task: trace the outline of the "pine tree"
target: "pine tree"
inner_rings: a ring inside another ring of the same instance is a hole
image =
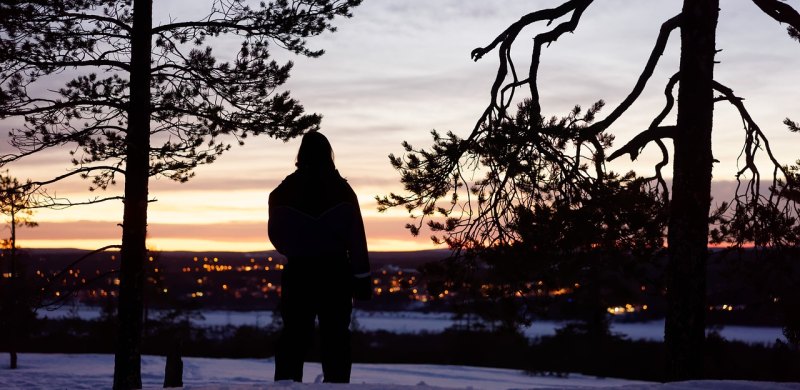
[[[83,201],[61,202],[72,205],[124,199],[122,226],[119,313],[120,328],[115,364],[114,389],[141,388],[140,355],[144,269],[149,177],[161,175],[182,183],[190,178],[198,165],[211,163],[235,143],[242,144],[247,137],[264,135],[284,140],[318,128],[321,117],[315,114],[304,114],[303,107],[286,92],[276,91],[287,79],[293,63],[279,64],[270,57],[271,45],[305,56],[318,57],[324,51],[310,49],[305,39],[332,30],[335,16],[348,17],[361,0],[277,0],[249,6],[244,0],[213,0],[207,17],[190,20],[170,20],[154,26],[152,0],[35,0],[0,2],[0,118],[23,118],[25,124],[11,131],[11,143],[18,152],[1,157],[1,166],[53,148],[69,151],[73,167],[68,173],[33,183],[41,186],[76,175],[91,180],[91,189],[106,190],[124,176],[123,196],[106,196]],[[211,44],[231,35],[241,41],[232,61],[218,61]],[[60,88],[50,93],[52,83],[62,73],[73,77]]]
[[[2,240],[0,259],[0,331],[9,350],[11,370],[17,368],[17,352],[20,340],[24,338],[22,333],[29,328],[36,315],[33,310],[31,288],[19,263],[20,258],[17,241],[17,227],[35,227],[39,224],[32,220],[33,208],[36,204],[35,194],[27,191],[24,185],[6,171],[0,174],[0,212],[8,218],[7,223],[9,227],[10,237]]]
[[[684,0],[681,13],[665,21],[642,73],[628,95],[601,120],[565,117],[566,127],[543,116],[537,81],[543,48],[577,28],[585,10],[593,5],[593,0],[569,0],[556,7],[529,12],[498,35],[489,45],[472,50],[475,61],[496,49],[500,64],[491,87],[491,99],[467,138],[434,132],[432,149],[416,149],[404,142],[405,156],[389,158],[398,171],[407,194],[393,194],[379,199],[381,209],[403,205],[416,219],[407,226],[416,235],[427,220],[432,230],[444,233],[441,239],[458,253],[525,245],[521,231],[530,230],[522,216],[538,214],[539,221],[559,205],[580,210],[610,183],[604,162],[628,154],[633,161],[647,144],[656,144],[664,157],[655,167],[655,177],[643,178],[657,189],[668,218],[667,315],[665,333],[667,356],[666,376],[673,381],[701,377],[705,326],[705,293],[707,249],[709,241],[724,238],[733,244],[778,245],[794,241],[790,237],[797,229],[797,172],[775,160],[766,138],[734,91],[714,80],[716,27],[719,14],[719,0]],[[736,174],[742,183],[733,201],[710,213],[710,192],[713,158],[711,142],[714,103],[729,102],[741,113],[747,136],[743,150],[743,169]],[[656,114],[648,128],[609,155],[605,154],[613,135],[606,131],[638,99],[663,54],[670,35],[679,27],[681,38],[680,67],[666,85],[664,110]],[[525,28],[538,22],[547,22],[547,30],[535,36],[527,78],[518,73],[510,54],[512,45]],[[762,10],[777,21],[789,24],[788,35],[799,40],[800,16],[789,4],[776,0],[752,0]],[[769,190],[760,187],[761,176],[755,162],[757,153],[766,153],[773,176]],[[554,218],[538,232],[560,236],[564,218]],[[674,86],[679,85],[676,125],[661,125],[675,106]],[[527,87],[530,100],[517,108],[511,105],[515,94]],[[672,154],[673,182],[670,189],[661,172],[669,163]],[[628,206],[619,204],[606,215],[612,220]],[[461,262],[468,268],[477,268],[470,255]],[[665,138],[674,141],[672,151],[664,143]],[[430,220],[437,213],[445,222]],[[441,207],[442,201],[450,201],[450,207]],[[476,174],[484,175],[482,179],[470,180]],[[527,125],[519,128],[521,115]],[[600,223],[596,229],[611,228]],[[779,227],[789,221],[789,229]],[[710,229],[710,216],[715,227]]]

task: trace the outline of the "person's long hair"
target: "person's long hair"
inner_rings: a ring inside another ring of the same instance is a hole
[[[335,170],[334,159],[334,154],[330,143],[324,135],[316,131],[312,131],[305,134],[302,139],[297,155],[295,164],[298,169],[325,170]]]

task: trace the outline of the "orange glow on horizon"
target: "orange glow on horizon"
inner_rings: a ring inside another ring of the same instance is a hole
[[[153,238],[146,241],[149,249],[159,251],[189,251],[193,252],[210,251],[235,252],[258,252],[275,250],[266,238],[263,242],[242,242],[184,239],[163,239]],[[106,240],[89,239],[69,240],[58,240],[36,239],[34,240],[20,240],[21,248],[48,249],[59,249],[63,248],[93,250],[108,245],[117,244]],[[369,240],[369,250],[376,252],[409,252],[444,248],[422,240],[409,239],[408,241],[389,239]]]

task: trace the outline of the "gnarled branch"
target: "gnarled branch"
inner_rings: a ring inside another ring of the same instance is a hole
[[[609,155],[608,160],[609,162],[624,154],[629,154],[632,160],[636,160],[641,150],[650,142],[667,138],[674,138],[676,131],[676,126],[662,126],[660,127],[650,128],[636,135],[632,140],[616,151]]]
[[[680,14],[673,17],[662,24],[659,34],[653,49],[645,67],[629,95],[605,118],[584,129],[584,138],[592,137],[607,129],[615,121],[627,110],[640,95],[652,75],[660,57],[663,55],[668,39],[672,31],[680,26],[682,18]]]

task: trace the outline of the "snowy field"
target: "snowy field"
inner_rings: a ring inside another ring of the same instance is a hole
[[[271,382],[274,366],[272,359],[226,359],[184,358],[184,385],[186,389],[227,390],[247,390],[264,389],[287,390],[301,389],[306,390],[397,390],[476,389],[494,390],[507,389],[586,389],[591,388],[689,390],[711,389],[750,390],[773,389],[800,389],[800,384],[738,381],[694,381],[667,384],[573,375],[565,377],[531,376],[517,370],[456,366],[372,364],[354,364],[351,385],[335,385],[316,383],[320,378],[321,369],[318,364],[306,364],[304,384]],[[0,356],[0,389],[110,389],[112,384],[113,356],[96,354],[24,354],[19,357],[20,368],[8,371],[8,354]],[[164,357],[144,356],[142,364],[142,379],[145,388],[160,388],[163,382]]]
[[[383,330],[398,333],[417,333],[421,332],[438,333],[455,324],[449,313],[395,312],[375,312],[355,311],[356,326],[365,331]],[[272,312],[262,311],[239,312],[235,311],[203,311],[203,319],[194,320],[196,326],[250,325],[259,327],[269,325],[272,320]],[[750,343],[772,344],[778,339],[785,340],[780,327],[725,326],[718,331],[723,338]],[[622,334],[633,340],[646,340],[663,341],[664,320],[631,323],[621,322],[612,322],[611,332]],[[101,315],[97,308],[82,306],[64,307],[54,311],[38,311],[39,317],[57,318],[76,316],[83,319],[97,319]],[[531,326],[523,329],[524,334],[531,338],[553,335],[564,323],[551,321],[537,321]]]

